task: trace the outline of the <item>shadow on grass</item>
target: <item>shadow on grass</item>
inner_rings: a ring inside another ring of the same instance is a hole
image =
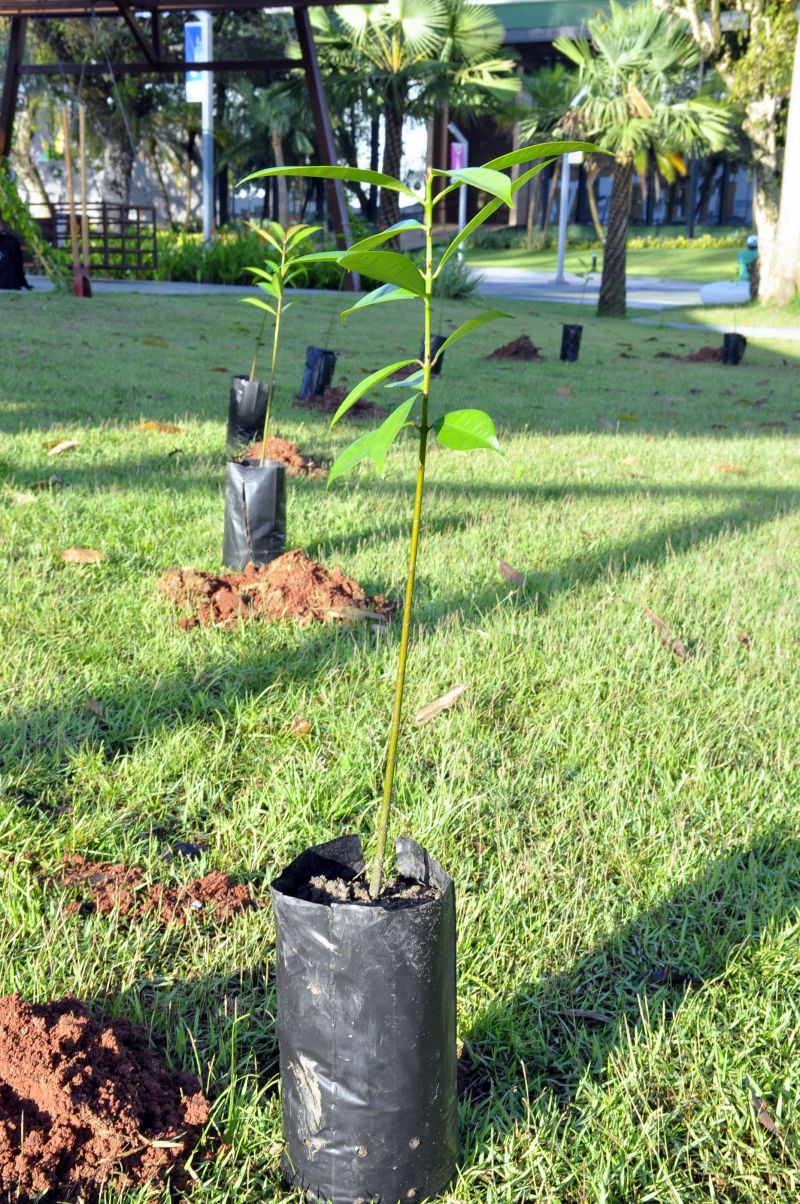
[[[628,1045],[631,1030],[642,1029],[644,1016],[649,1028],[667,1028],[689,995],[700,995],[736,979],[739,960],[758,944],[767,930],[796,920],[800,912],[800,841],[787,831],[778,831],[712,862],[696,877],[621,928],[569,968],[531,982],[487,1007],[466,1035],[465,1054],[461,1063],[461,1091],[471,1099],[466,1137],[467,1153],[497,1109],[510,1126],[525,1116],[533,1098],[552,1092],[562,1106],[571,1100],[583,1079],[601,1080],[609,1058]]]
[[[224,723],[239,704],[278,682],[296,683],[341,670],[356,652],[369,655],[375,644],[365,631],[350,632],[323,627],[308,632],[287,628],[286,642],[280,648],[212,653],[194,673],[123,682],[103,697],[103,720],[86,709],[83,699],[49,708],[23,709],[0,721],[0,768],[18,802],[37,807],[40,794],[68,779],[72,760],[79,751],[99,748],[108,761],[126,753],[140,740],[153,738],[183,722]],[[525,563],[514,566],[527,576],[526,587],[513,587],[501,579],[481,589],[462,588],[440,597],[427,592],[424,574],[420,575],[415,615],[417,625],[432,627],[455,614],[478,618],[498,606],[541,612],[565,592],[590,585],[607,574],[623,575],[642,565],[656,566],[675,555],[686,553],[726,533],[756,528],[799,508],[800,491],[729,485],[723,486],[655,486],[645,491],[655,497],[730,499],[730,503],[716,513],[666,524],[638,537],[621,539],[613,546],[586,550],[550,571],[528,572]],[[629,485],[569,485],[529,487],[509,495],[499,487],[481,486],[477,492],[552,501],[564,497],[619,498],[639,496],[643,489]],[[329,549],[331,561],[377,534],[368,528],[340,540],[308,549],[313,555]],[[447,513],[428,520],[427,531],[445,533],[467,527],[481,516]],[[476,490],[460,485],[441,485],[437,492],[448,499]],[[405,522],[379,531],[384,539],[408,534]],[[386,638],[395,643],[399,638],[399,623],[392,623]],[[175,613],[164,606],[164,623],[176,623]],[[380,593],[381,583],[365,581],[366,589]]]

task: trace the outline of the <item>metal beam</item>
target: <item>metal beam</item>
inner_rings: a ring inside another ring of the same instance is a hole
[[[23,16],[43,18],[81,17],[120,17],[119,0],[41,0],[0,0],[0,16]],[[203,9],[224,12],[285,8],[290,7],[284,0],[203,0]],[[140,14],[144,12],[152,13],[187,12],[197,8],[198,0],[133,0],[133,9]],[[328,8],[334,6],[340,0],[293,0],[291,6],[294,10],[312,6]],[[354,0],[359,4],[366,4],[372,0]]]
[[[294,10],[294,18],[306,76],[321,164],[336,164],[336,150],[326,97],[307,9]],[[342,180],[326,180],[327,194],[338,242],[344,246],[353,242]],[[347,277],[348,288],[354,290],[361,288],[357,274],[351,272]]]
[[[13,129],[16,111],[22,61],[24,53],[27,18],[18,16],[12,19],[9,37],[5,72],[2,93],[0,97],[0,160],[9,158],[13,137]]]
[[[156,56],[152,45],[142,29],[127,0],[117,0],[117,6],[125,22],[148,61],[155,64]]]
[[[130,62],[104,63],[24,64],[19,67],[20,74],[49,76],[68,75],[111,75],[115,76],[153,74],[165,75],[186,73],[194,70],[220,72],[266,71],[275,72],[303,68],[302,59],[276,58],[264,59],[217,60],[192,64],[183,60],[167,60],[154,63]]]

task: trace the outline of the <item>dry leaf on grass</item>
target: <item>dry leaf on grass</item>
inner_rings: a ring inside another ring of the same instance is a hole
[[[775,1136],[780,1136],[779,1130],[775,1122],[772,1118],[763,1099],[756,1095],[752,1095],[751,1101],[759,1122],[768,1132]]]
[[[64,440],[53,443],[46,443],[42,445],[48,449],[48,456],[54,456],[64,452],[77,449],[80,445],[76,440]]]
[[[42,490],[60,487],[63,483],[61,479],[56,474],[52,474],[48,479],[35,481],[31,484],[30,488],[34,490]]]
[[[373,610],[350,606],[330,607],[327,613],[327,617],[346,623],[351,624],[366,620],[385,625],[388,620],[386,614]]]
[[[215,366],[210,369],[211,372],[218,373],[227,373],[228,369],[225,367]]]
[[[599,425],[605,429],[610,430],[615,430],[617,425],[604,415],[597,415],[596,420]]]
[[[524,587],[527,582],[526,577],[515,569],[507,562],[501,558],[498,558],[498,570],[501,576],[515,586]]]
[[[737,636],[738,642],[744,646],[749,648],[751,645],[751,637],[744,632],[739,632]]]
[[[760,423],[759,425],[761,429],[770,430],[780,430],[785,431],[787,428],[787,423],[779,420],[769,420]]]
[[[17,504],[26,504],[34,502],[36,499],[34,494],[25,492],[11,490],[10,495],[11,499]]]
[[[643,604],[642,608],[645,614],[653,624],[662,633],[660,637],[663,645],[681,659],[688,659],[689,654],[680,637],[674,636],[669,624],[648,607]]]
[[[313,725],[309,720],[299,715],[295,715],[291,724],[291,734],[294,736],[303,736],[308,734],[312,731]]]
[[[720,462],[712,465],[712,471],[733,474],[742,474],[746,473],[746,469],[739,465],[728,462]]]
[[[576,1008],[578,1009],[563,1009],[560,1014],[576,1019],[581,1019],[604,1024],[609,1024],[613,1023],[613,1017],[605,1013],[587,1009]]]
[[[84,705],[85,709],[91,712],[99,719],[104,719],[104,709],[102,704],[100,701],[89,696],[84,699]]]
[[[452,707],[457,700],[468,687],[466,682],[455,687],[432,702],[420,708],[414,716],[414,724],[421,725],[430,721],[443,711]]]
[[[167,340],[161,337],[155,336],[145,336],[142,341],[145,345],[166,348],[170,345]]]
[[[561,386],[557,388],[557,395],[562,396],[570,396],[572,391],[570,386]]]
[[[63,560],[68,563],[81,564],[96,564],[106,560],[105,554],[95,549],[72,547],[61,549],[60,555]]]
[[[168,433],[182,433],[182,428],[174,425],[151,420],[147,420],[135,425],[134,429],[148,431],[154,431]]]

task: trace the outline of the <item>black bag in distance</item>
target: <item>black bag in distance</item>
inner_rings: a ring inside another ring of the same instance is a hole
[[[222,560],[225,566],[242,571],[250,561],[257,566],[264,565],[286,552],[286,536],[285,464],[268,460],[262,465],[256,460],[245,460],[240,462],[228,461],[226,472],[224,530]]]
[[[267,391],[263,383],[257,379],[251,380],[243,374],[232,377],[230,389],[227,440],[228,446],[246,445],[261,438],[266,417]]]
[[[439,350],[446,342],[447,336],[437,335],[431,335],[431,359],[433,360]],[[432,376],[440,376],[443,364],[444,356],[443,353],[432,366],[431,373]],[[419,359],[423,361],[424,355],[424,336],[420,343]]]
[[[419,844],[406,838],[396,841],[398,872],[442,889],[438,898],[414,907],[395,909],[349,903],[326,905],[297,899],[295,891],[317,873],[350,879],[364,870],[360,839],[346,836],[306,850],[271,884],[277,935],[278,1024],[285,1151],[283,1162],[285,1182],[333,1204],[352,1204],[358,1200],[393,1204],[433,1197],[445,1189],[455,1171],[459,1145],[456,1081],[455,896],[452,880]]]
[[[11,233],[0,233],[0,290],[11,290],[32,289],[24,274],[22,251],[19,239]]]
[[[722,364],[733,366],[737,365],[742,361],[746,347],[747,342],[746,337],[738,333],[727,333],[723,335]]]
[[[300,399],[305,399],[322,394],[331,384],[337,359],[337,355],[334,351],[313,346],[307,346],[306,361],[299,395]]]
[[[560,353],[560,358],[562,362],[577,362],[579,355],[582,331],[582,325],[576,324],[564,324],[562,327],[562,337]]]

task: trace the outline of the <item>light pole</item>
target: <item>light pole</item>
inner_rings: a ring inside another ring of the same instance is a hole
[[[561,181],[559,219],[556,283],[565,284],[565,259],[569,203],[569,195],[572,155],[566,154],[562,155],[561,171]],[[575,95],[569,105],[570,111],[583,99],[587,92],[588,88],[585,84]],[[582,162],[582,155],[578,152],[577,161]]]
[[[451,161],[450,166],[451,170],[457,170],[468,166],[469,142],[465,135],[452,121],[447,127],[455,140],[456,146],[451,147]],[[460,231],[466,226],[467,190],[466,185],[462,185],[459,190],[459,211],[458,222]]]
[[[203,237],[205,245],[210,245],[214,226],[214,122],[213,73],[209,69],[203,73],[203,90],[201,106],[202,156],[203,185],[202,190]],[[202,40],[204,59],[209,63],[213,58],[213,31],[211,13],[204,11],[197,14],[202,27]]]

